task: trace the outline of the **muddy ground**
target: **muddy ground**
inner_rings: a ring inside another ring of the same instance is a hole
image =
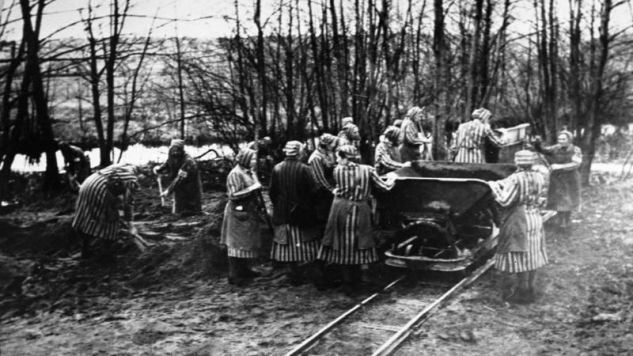
[[[170,210],[160,206],[151,179],[146,178],[138,198],[137,218],[141,232],[154,246],[142,254],[128,241],[120,244],[114,259],[101,256],[85,261],[78,258],[79,246],[70,229],[73,197],[67,194],[28,200],[20,209],[0,218],[0,355],[280,355],[362,299],[365,294],[349,297],[339,290],[318,291],[312,285],[290,286],[282,270],[262,269],[266,274],[242,289],[226,284],[225,258],[217,242],[224,200],[223,192],[210,190],[205,193],[205,216],[177,218],[165,213]],[[583,212],[574,216],[575,228],[570,237],[548,230],[547,239],[550,263],[542,272],[540,281],[544,296],[534,305],[509,305],[500,300],[495,285],[499,275],[492,270],[471,287],[432,316],[396,354],[467,355],[633,354],[633,181],[617,182],[604,179],[585,191]],[[385,267],[374,266],[376,273],[390,273]]]

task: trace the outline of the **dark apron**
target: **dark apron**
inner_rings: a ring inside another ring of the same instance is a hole
[[[221,243],[232,249],[237,249],[247,251],[258,251],[262,246],[262,240],[260,237],[260,220],[257,205],[254,199],[239,201],[240,202],[229,201],[225,208],[221,236]]]
[[[524,205],[518,204],[507,210],[502,219],[499,235],[499,241],[497,249],[497,253],[502,254],[513,252],[527,252],[527,225],[526,214]]]

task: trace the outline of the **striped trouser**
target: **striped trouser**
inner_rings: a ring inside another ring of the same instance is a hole
[[[317,256],[320,241],[316,240],[305,242],[302,241],[303,233],[299,227],[293,225],[285,224],[284,225],[276,226],[276,235],[279,233],[286,234],[287,240],[287,244],[281,244],[273,241],[271,256],[272,259],[280,262],[307,262],[315,260]]]
[[[511,252],[495,255],[495,266],[498,270],[511,273],[517,273],[535,270],[547,264],[548,262],[544,238],[544,230],[541,215],[537,209],[526,210],[527,232],[527,251],[523,252]]]

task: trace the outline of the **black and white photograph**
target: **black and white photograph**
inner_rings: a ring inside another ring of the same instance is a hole
[[[96,355],[281,356],[534,355],[633,355],[633,0],[0,0],[0,356]]]

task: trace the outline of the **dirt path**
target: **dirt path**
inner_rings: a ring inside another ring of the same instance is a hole
[[[165,224],[165,231],[192,238],[181,241],[177,239],[166,242],[162,252],[136,262],[136,252],[128,250],[124,266],[94,264],[86,265],[68,256],[52,254],[37,258],[25,253],[14,259],[32,271],[22,283],[20,300],[29,300],[22,308],[7,308],[16,304],[0,304],[0,337],[0,354],[5,355],[182,355],[278,355],[288,351],[291,347],[354,304],[357,299],[348,298],[339,291],[317,291],[311,284],[292,288],[279,272],[257,280],[249,287],[239,288],[228,285],[222,269],[192,267],[200,257],[187,249],[198,241],[192,237],[207,227],[196,226],[176,229]],[[576,229],[570,238],[548,233],[550,264],[543,271],[541,281],[545,295],[536,304],[528,306],[511,306],[500,301],[495,286],[496,272],[489,273],[462,295],[432,317],[397,353],[403,355],[453,355],[616,354],[628,354],[633,344],[633,209],[633,181],[589,189],[585,194],[584,212],[576,217]],[[43,224],[39,229],[16,229],[15,234],[51,230]],[[134,277],[134,273],[151,274],[152,278],[145,281]],[[4,299],[18,298],[14,293]]]

